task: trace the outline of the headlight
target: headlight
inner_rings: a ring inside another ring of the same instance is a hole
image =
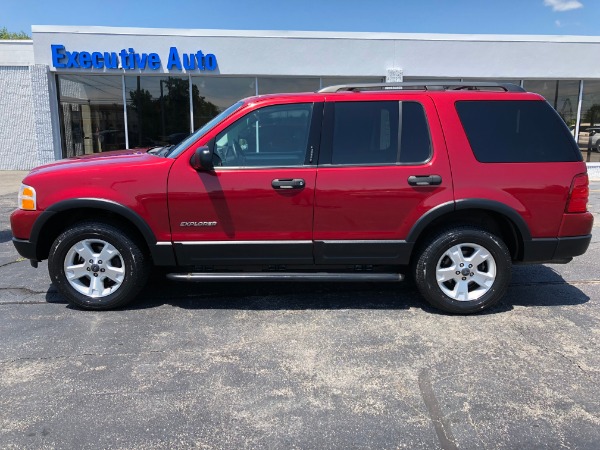
[[[22,184],[21,185],[18,197],[18,207],[23,210],[36,210],[36,192],[33,187]]]

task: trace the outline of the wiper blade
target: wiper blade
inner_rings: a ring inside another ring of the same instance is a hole
[[[148,153],[158,156],[162,157],[166,157],[169,152],[174,145],[170,145],[166,146],[159,146],[150,148],[147,152]]]

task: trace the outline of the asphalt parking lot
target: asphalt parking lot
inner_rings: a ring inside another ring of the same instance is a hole
[[[129,309],[107,312],[88,312],[71,309],[50,283],[44,262],[35,270],[15,253],[7,219],[17,200],[10,186],[0,191],[0,448],[232,448],[411,448],[519,448],[598,448],[600,444],[600,229],[600,219],[596,213],[595,235],[587,254],[566,265],[514,266],[511,288],[501,304],[486,314],[464,317],[441,314],[427,307],[409,284],[227,284],[177,284],[156,277]],[[600,182],[592,182],[590,210],[600,213]],[[9,184],[8,175],[0,173],[0,186]]]

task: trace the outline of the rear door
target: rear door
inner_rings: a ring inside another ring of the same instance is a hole
[[[362,99],[370,94],[343,95],[330,98],[326,102],[315,197],[314,237],[315,243],[315,259],[318,264],[408,264],[413,244],[406,239],[417,220],[437,206],[453,202],[452,178],[442,131],[432,99],[424,94],[408,93],[391,95],[371,94],[368,101]],[[361,101],[355,99],[360,95]]]

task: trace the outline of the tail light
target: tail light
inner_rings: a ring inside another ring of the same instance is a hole
[[[586,212],[589,194],[589,182],[587,174],[579,174],[574,177],[570,190],[569,197],[567,202],[566,211],[568,213],[579,213]]]

